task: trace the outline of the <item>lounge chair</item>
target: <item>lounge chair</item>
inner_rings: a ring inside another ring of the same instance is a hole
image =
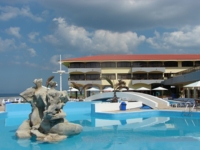
[[[10,100],[8,99],[3,99],[2,102],[3,105],[7,104],[5,103],[10,103]]]

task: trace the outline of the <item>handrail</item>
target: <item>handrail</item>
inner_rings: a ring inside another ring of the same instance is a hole
[[[193,67],[183,71],[179,72],[175,74],[174,75],[174,76],[178,76],[186,74],[193,72],[199,71],[200,70],[200,66],[196,66],[198,67]]]
[[[185,108],[182,114],[185,116],[192,116],[193,109],[194,105],[191,110],[191,108],[188,103],[187,103]],[[188,112],[187,110],[188,108]]]

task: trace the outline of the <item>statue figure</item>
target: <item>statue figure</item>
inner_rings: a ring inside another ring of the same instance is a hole
[[[53,77],[50,77],[47,81],[46,86],[48,87],[46,87],[42,86],[42,79],[34,79],[35,87],[33,87],[29,88],[20,94],[26,101],[30,103],[32,107],[32,111],[29,115],[29,119],[23,122],[16,132],[17,137],[22,138],[30,138],[33,133],[37,138],[37,140],[48,142],[53,142],[62,140],[66,138],[70,135],[79,134],[82,130],[82,126],[68,122],[65,117],[66,117],[66,113],[63,110],[63,108],[66,103],[69,99],[68,94],[67,96],[67,91],[57,91],[55,88],[57,84],[55,81],[52,81]],[[49,89],[48,86],[49,86],[51,87]]]

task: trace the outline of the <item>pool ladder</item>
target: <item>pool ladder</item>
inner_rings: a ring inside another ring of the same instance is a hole
[[[186,104],[186,106],[182,114],[184,115],[182,116],[192,116],[192,112],[194,111],[195,103],[192,108],[188,106],[190,105],[188,104]]]

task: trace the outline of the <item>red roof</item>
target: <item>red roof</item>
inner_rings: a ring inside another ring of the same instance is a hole
[[[199,60],[200,62],[200,54],[147,54],[143,55],[135,54],[118,54],[114,55],[114,54],[112,55],[103,55],[89,56],[76,58],[72,58],[64,60],[61,61],[64,62],[96,62],[113,61],[143,61],[147,60],[152,61],[172,61],[183,60],[185,61],[190,60],[194,60],[192,61]]]

